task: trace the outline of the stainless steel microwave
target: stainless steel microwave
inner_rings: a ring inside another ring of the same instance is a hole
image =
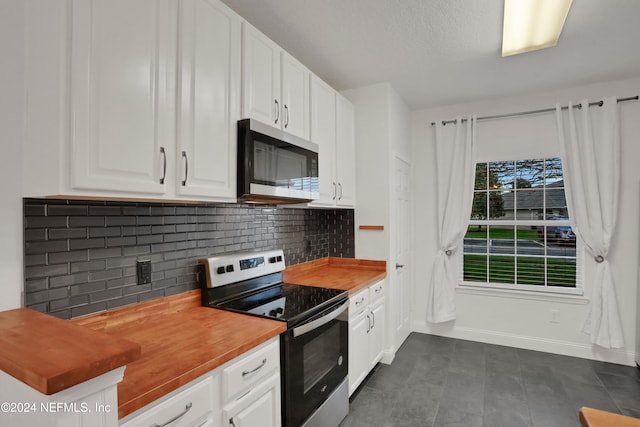
[[[318,163],[318,145],[252,119],[238,120],[238,129],[237,183],[238,201],[254,203],[279,204],[308,202],[319,198]]]

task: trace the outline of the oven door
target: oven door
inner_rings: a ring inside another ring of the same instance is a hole
[[[348,299],[328,309],[301,325],[289,330],[282,335],[281,344],[283,395],[283,424],[287,427],[298,427],[325,401],[347,376],[348,358],[348,323],[345,316],[340,316],[348,306]]]
[[[303,200],[307,201],[319,198],[318,165],[318,150],[317,145],[251,119],[245,119],[238,122],[238,198],[242,201],[256,201],[274,199],[282,199]]]

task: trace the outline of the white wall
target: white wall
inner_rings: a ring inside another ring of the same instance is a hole
[[[2,201],[0,205],[0,311],[20,307],[23,277],[22,191],[22,158],[24,107],[23,94],[24,90],[23,41],[23,27],[24,5],[22,1],[1,1],[0,6],[0,51],[3,57],[3,64],[0,68],[0,124],[2,156],[0,156],[0,194]]]
[[[640,142],[640,101],[620,104],[622,148],[622,163],[621,202],[617,229],[609,258],[613,270],[626,345],[623,350],[605,350],[591,346],[588,336],[580,332],[589,309],[586,299],[571,302],[543,299],[526,299],[501,295],[473,294],[456,291],[457,320],[445,324],[435,325],[426,322],[426,290],[436,249],[435,206],[435,175],[433,129],[430,122],[473,113],[483,116],[552,107],[558,102],[566,105],[568,101],[578,102],[585,98],[598,100],[605,96],[634,96],[640,92],[640,78],[560,90],[553,92],[451,106],[413,112],[411,121],[413,149],[414,171],[416,251],[414,264],[424,265],[424,270],[414,279],[414,305],[413,328],[418,331],[608,361],[633,365],[636,329],[636,290],[638,286],[638,266],[640,239],[639,197],[640,193]],[[479,122],[477,129],[478,161],[530,158],[560,154],[555,138],[555,126],[552,112],[523,118],[499,119]],[[588,299],[592,289],[589,282],[594,263],[588,255],[585,259],[585,295]],[[558,310],[559,323],[550,323],[552,310]]]
[[[341,92],[355,105],[356,163],[356,197],[355,224],[355,249],[357,258],[383,260],[388,260],[390,255],[388,242],[389,236],[390,217],[388,208],[380,208],[389,206],[389,156],[389,98],[390,86],[386,83]],[[358,225],[381,225],[385,227],[384,231],[359,230]]]
[[[383,260],[387,262],[387,274],[385,350],[384,363],[390,363],[400,343],[394,332],[401,316],[397,279],[394,269],[389,267],[395,264],[394,213],[393,205],[394,183],[394,163],[396,155],[411,165],[410,111],[396,91],[388,83],[384,83],[346,91],[342,94],[355,104],[356,116],[356,167],[355,254],[357,258]],[[385,230],[359,230],[358,225],[383,225]]]

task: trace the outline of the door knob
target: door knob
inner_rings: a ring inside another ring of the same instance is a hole
[[[396,262],[395,268],[396,266],[396,269],[404,268],[405,266],[405,265],[397,263]]]

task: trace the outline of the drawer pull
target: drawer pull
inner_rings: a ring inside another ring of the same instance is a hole
[[[185,406],[185,410],[181,413],[169,420],[162,424],[159,424],[155,423],[150,427],[164,427],[174,422],[179,419],[185,415],[191,410],[192,406],[192,402],[190,402]]]
[[[379,293],[382,289],[382,287],[379,287],[373,291],[375,291],[375,293]]]
[[[356,307],[357,306],[363,303],[365,299],[363,296],[359,301],[355,302]]]
[[[265,366],[267,362],[267,358],[264,358],[261,364],[255,368],[249,371],[244,371],[242,372],[242,376],[244,377],[248,375],[252,374],[258,371]]]

